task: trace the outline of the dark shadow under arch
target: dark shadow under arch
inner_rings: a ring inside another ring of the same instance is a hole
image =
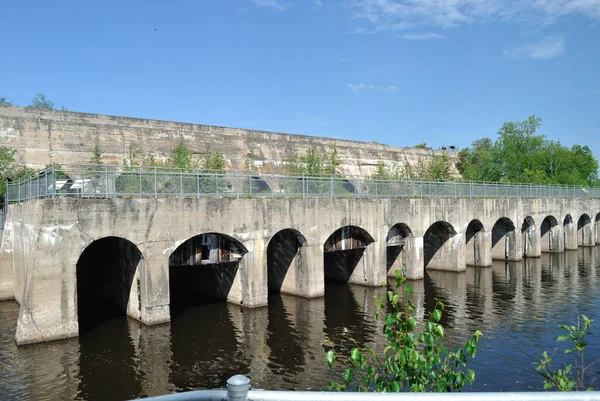
[[[405,266],[407,262],[405,252],[407,244],[406,245],[407,238],[414,236],[409,226],[403,223],[397,223],[389,231],[386,240],[387,247],[386,256],[386,271],[390,270],[398,258],[398,257],[402,257],[402,265]]]
[[[524,220],[522,225],[521,232],[522,233],[524,233],[530,229],[535,227],[535,223],[534,219],[530,216],[527,216]]]
[[[540,229],[540,232],[542,239],[551,229],[559,224],[557,220],[554,216],[550,215],[549,214],[542,222]]]
[[[120,237],[106,237],[94,241],[86,247],[79,258],[76,266],[77,288],[77,310],[80,335],[113,317],[126,315],[130,299],[130,293],[137,267],[143,259],[142,254],[136,246],[128,240]],[[140,286],[139,279],[136,285],[138,296],[137,302],[139,308]]]
[[[516,228],[513,222],[509,218],[503,217],[498,219],[494,225],[492,229],[492,248],[496,246],[499,241],[507,235],[510,231],[515,231]]]
[[[535,244],[537,244],[537,241],[534,235],[536,228],[534,219],[530,216],[527,216],[523,221],[521,228],[522,240],[522,248],[523,256],[528,257],[532,254],[532,248],[535,248]]]
[[[582,229],[585,225],[590,224],[591,224],[591,219],[588,215],[584,213],[579,218],[577,226],[578,230]]]
[[[188,307],[212,301],[222,301],[226,300],[231,289],[241,261],[244,255],[248,252],[241,242],[226,234],[210,232],[201,234],[190,238],[173,251],[169,258],[169,280],[171,317],[177,316]]]
[[[361,259],[368,245],[374,242],[370,234],[365,230],[357,226],[344,226],[335,231],[324,243],[324,259],[325,279],[335,281],[347,282]]]
[[[481,257],[480,250],[481,243],[480,245],[481,237],[477,234],[484,231],[484,227],[480,220],[476,219],[470,221],[467,227],[465,234],[465,239],[466,253],[465,253],[467,264],[477,266],[481,264]]]
[[[280,292],[283,283],[288,271],[292,265],[294,260],[299,253],[301,248],[306,242],[306,238],[299,232],[293,229],[285,229],[276,233],[269,242],[267,249],[267,258],[268,286],[269,292]]]
[[[484,227],[480,220],[476,219],[473,219],[468,225],[466,231],[465,242],[468,244],[474,237],[478,232],[484,231]]]
[[[592,225],[592,220],[588,214],[585,213],[580,216],[577,223],[578,237],[578,243],[582,245],[595,245],[595,239],[589,237],[593,235]]]
[[[423,237],[424,247],[424,266],[426,268],[440,248],[451,238],[458,234],[452,225],[444,221],[437,221],[428,228]]]

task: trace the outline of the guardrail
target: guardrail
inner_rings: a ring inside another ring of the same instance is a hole
[[[75,197],[199,197],[203,196],[256,197],[264,196],[271,197],[283,196],[300,197],[322,196],[333,197],[395,197],[418,198],[445,197],[456,198],[600,198],[600,188],[571,186],[519,184],[459,181],[399,180],[393,181],[372,179],[366,176],[334,176],[322,177],[303,175],[271,174],[235,171],[215,172],[202,170],[147,167],[132,168],[104,165],[52,165],[39,171],[33,176],[18,182],[7,182],[7,203],[23,202],[31,199],[62,196]]]
[[[227,390],[204,390],[187,392],[147,398],[144,400],[151,401],[272,401],[278,400],[283,401],[365,401],[370,400],[389,401],[495,401],[600,401],[600,392],[497,392],[443,393],[367,393],[345,392],[276,391],[250,390],[250,381],[246,376],[236,375],[227,380]]]

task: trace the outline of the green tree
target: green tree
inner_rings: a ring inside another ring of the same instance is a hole
[[[443,152],[442,155],[433,155],[431,159],[427,163],[425,170],[425,178],[435,180],[440,180],[445,181],[453,179],[452,166],[449,157],[446,152]]]
[[[34,170],[18,163],[15,158],[16,153],[15,150],[4,146],[0,146],[0,206],[4,206],[6,190],[6,180],[16,181],[20,179],[24,179],[34,174]]]
[[[350,389],[357,391],[397,392],[407,389],[414,392],[437,392],[461,391],[465,384],[472,384],[475,377],[474,371],[466,369],[467,355],[475,357],[478,341],[482,333],[476,330],[465,346],[454,351],[448,351],[443,344],[445,333],[444,327],[440,323],[444,308],[444,304],[436,299],[434,308],[431,312],[422,332],[415,332],[417,327],[416,314],[416,306],[412,301],[412,288],[405,284],[406,279],[396,269],[396,289],[403,290],[403,295],[391,291],[387,292],[387,301],[379,299],[377,305],[376,321],[383,314],[383,333],[389,344],[382,354],[378,354],[368,346],[362,347],[355,343],[355,347],[350,350],[349,354],[343,361],[345,368],[342,382],[333,382],[330,387],[339,391]],[[330,369],[336,364],[337,355],[333,349],[327,352],[327,359]]]
[[[89,163],[93,165],[101,165],[102,163],[102,155],[100,150],[99,145],[96,144],[92,152],[92,156],[90,159]]]
[[[575,145],[569,149],[557,141],[547,140],[545,136],[538,133],[542,120],[532,115],[526,120],[519,122],[505,122],[498,133],[498,137],[494,143],[488,138],[479,139],[473,142],[471,146],[460,151],[457,168],[466,180],[516,182],[539,184],[589,185],[598,185],[598,163],[587,146]]]
[[[216,172],[223,172],[225,169],[225,160],[223,155],[221,151],[217,149],[213,151],[208,145],[206,149],[205,155],[202,161],[202,168],[209,171]]]
[[[378,160],[375,171],[374,172],[371,176],[370,178],[374,180],[389,180],[391,179],[391,175],[383,160],[379,159]]]
[[[578,315],[576,325],[569,325],[563,324],[559,326],[566,334],[558,337],[556,341],[561,342],[569,340],[572,344],[572,346],[564,350],[564,354],[574,354],[575,358],[573,363],[565,366],[564,368],[554,369],[551,366],[554,354],[551,357],[545,350],[539,363],[534,363],[538,372],[544,379],[544,390],[551,389],[555,387],[560,391],[568,391],[575,390],[579,391],[588,390],[593,390],[590,370],[599,360],[586,364],[585,357],[585,349],[587,345],[586,336],[590,334],[591,325],[593,321],[582,314]]]
[[[31,103],[26,107],[33,108],[50,110],[54,110],[54,102],[53,102],[48,99],[47,98],[45,94],[39,93],[33,98]]]
[[[334,142],[331,153],[328,155],[327,160],[323,173],[326,175],[339,175],[339,168],[341,164],[338,153],[336,144]]]
[[[172,154],[171,163],[170,163],[173,167],[182,169],[193,168],[192,159],[192,153],[187,147],[184,142],[185,141],[180,141],[178,145],[173,149]]]
[[[8,100],[7,97],[0,97],[0,106],[12,106],[13,104],[13,102]]]

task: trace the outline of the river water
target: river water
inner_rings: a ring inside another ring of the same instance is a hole
[[[270,296],[268,307],[254,311],[223,303],[209,303],[188,308],[177,314],[170,324],[147,327],[125,317],[110,320],[79,338],[18,348],[13,341],[18,313],[18,303],[0,302],[0,400],[118,400],[195,389],[222,387],[230,376],[239,373],[249,375],[254,388],[274,389],[326,389],[330,381],[340,374],[328,371],[325,355],[332,341],[338,350],[350,346],[349,337],[380,350],[386,345],[381,335],[381,323],[373,319],[376,296],[385,296],[386,289],[327,283],[325,298],[307,299],[283,295]],[[470,391],[526,391],[541,390],[543,384],[532,363],[539,360],[542,351],[560,347],[556,360],[560,363],[572,361],[561,353],[565,344],[554,342],[560,332],[559,323],[572,323],[579,312],[597,318],[600,290],[600,246],[557,254],[545,254],[539,259],[529,259],[522,262],[495,262],[491,268],[469,268],[463,273],[428,271],[425,279],[411,283],[420,318],[424,318],[437,297],[446,304],[443,321],[449,346],[459,345],[467,340],[470,332],[480,330],[484,333],[475,358],[468,366],[476,371],[476,380]],[[588,361],[600,358],[600,335],[592,335],[585,355]]]

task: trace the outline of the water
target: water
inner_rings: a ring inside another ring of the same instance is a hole
[[[372,319],[376,304],[373,297],[385,295],[385,289],[336,284],[327,285],[325,298],[306,299],[283,295],[270,297],[268,308],[250,310],[223,303],[211,303],[187,309],[167,325],[147,327],[125,317],[108,321],[79,338],[18,348],[13,341],[19,306],[14,302],[0,302],[0,398],[4,400],[95,400],[124,399],[194,389],[222,387],[231,375],[241,373],[251,377],[254,388],[277,389],[325,389],[337,373],[328,372],[325,357],[329,338],[339,349],[351,346],[349,337],[380,350],[386,345],[380,334],[382,324]],[[477,375],[472,391],[542,390],[542,382],[533,365],[544,350],[552,351],[557,345],[558,323],[572,322],[578,312],[593,318],[597,316],[600,287],[600,247],[557,254],[544,254],[541,259],[513,263],[495,262],[492,268],[470,268],[464,273],[428,272],[427,279],[412,283],[421,320],[437,297],[448,306],[443,320],[449,345],[462,344],[476,328],[484,333],[475,359],[468,362]],[[592,335],[586,353],[588,362],[600,358],[600,335]],[[559,364],[569,361],[559,352],[556,359]]]

